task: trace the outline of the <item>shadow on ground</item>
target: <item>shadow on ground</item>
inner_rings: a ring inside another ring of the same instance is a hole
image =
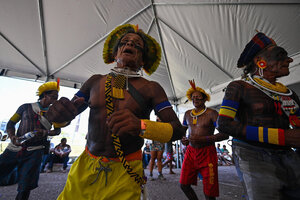
[[[175,175],[168,174],[168,169],[164,169],[163,173],[167,180],[156,180],[152,181],[148,180],[147,185],[148,199],[151,200],[182,200],[187,199],[184,195],[180,188],[179,183],[180,173],[180,169],[174,169]],[[30,200],[55,200],[63,189],[67,178],[67,173],[57,172],[51,173],[44,173],[40,175],[39,187],[33,190],[30,196]],[[235,168],[232,166],[219,166],[219,182],[220,196],[217,200],[239,200],[243,199],[243,189],[236,174]],[[8,186],[0,187],[0,200],[15,200],[17,185]],[[198,181],[198,186],[193,186],[200,200],[205,200],[202,190],[202,181]],[[154,178],[157,178],[157,172],[154,168]],[[149,171],[150,170],[146,169],[144,174],[149,175]]]

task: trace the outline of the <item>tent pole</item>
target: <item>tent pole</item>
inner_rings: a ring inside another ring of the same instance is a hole
[[[154,17],[155,20],[158,33],[159,39],[161,46],[164,59],[165,63],[166,63],[166,67],[168,75],[170,82],[173,95],[173,99],[175,103],[177,100],[177,98],[174,86],[171,75],[169,66],[168,61],[166,57],[166,54],[163,41],[162,38],[161,30],[158,23],[156,12],[153,4],[153,0],[151,0],[152,9]]]
[[[39,0],[38,3],[39,9],[40,25],[40,29],[42,41],[42,45],[44,58],[46,70],[46,80],[44,81],[48,81],[49,79],[49,67],[47,51],[46,37],[45,30],[44,19],[43,4],[42,0]]]
[[[185,2],[167,3],[154,3],[155,6],[191,6],[208,5],[299,5],[300,3],[286,2],[283,1],[283,2],[247,2],[212,2],[206,1],[208,2],[189,2],[191,3]]]

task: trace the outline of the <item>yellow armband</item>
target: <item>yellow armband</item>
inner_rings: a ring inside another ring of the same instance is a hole
[[[150,121],[145,119],[141,120],[141,130],[140,137],[157,141],[162,142],[160,143],[165,143],[171,140],[173,133],[173,128],[170,123],[166,123]]]
[[[54,122],[52,123],[55,129],[56,128],[61,128],[66,126],[70,123],[69,122],[65,122],[59,123]]]
[[[17,123],[21,118],[21,116],[17,113],[16,113],[10,118],[10,122],[11,121],[15,123]]]

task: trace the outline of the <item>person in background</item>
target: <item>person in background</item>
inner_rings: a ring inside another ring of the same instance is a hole
[[[143,150],[143,168],[146,169],[149,163],[151,158],[151,155],[150,146],[148,142],[145,144],[145,146]]]
[[[55,149],[54,143],[53,143],[49,141],[50,145],[49,143],[49,148],[44,150],[44,154],[42,160],[41,168],[40,172],[43,173],[47,172],[45,171],[45,167],[50,160],[52,155],[54,154],[54,147]]]
[[[156,165],[157,163],[158,175],[159,173],[158,178],[160,180],[165,180],[165,179],[162,173],[162,160],[164,149],[164,143],[162,143],[158,141],[153,140],[151,146],[150,144],[151,157],[149,166],[150,176],[150,180],[155,180],[153,177],[153,169],[155,165],[155,160],[157,160]],[[160,122],[161,121],[158,116],[156,121]]]
[[[71,149],[70,145],[67,144],[67,140],[66,138],[62,138],[61,141],[61,143],[57,145],[54,149],[54,153],[52,154],[51,155],[49,163],[49,166],[47,172],[50,173],[52,172],[53,167],[53,163],[63,163],[63,167],[62,171],[65,173],[67,168],[69,159],[69,155],[71,151]]]
[[[229,153],[228,148],[227,150],[226,145],[223,145],[223,148],[221,150],[223,159],[224,159],[226,165],[232,165],[233,163],[233,159],[231,155]]]
[[[216,149],[218,160],[218,165],[223,165],[223,161],[224,163],[225,161],[222,154],[223,154],[221,148],[220,149],[220,145],[218,142]]]
[[[241,178],[249,199],[270,199],[274,200],[285,199],[300,199],[300,157],[291,147],[300,147],[300,113],[299,108],[300,102],[297,94],[281,83],[277,82],[277,78],[289,76],[289,64],[294,60],[288,56],[287,50],[277,45],[274,40],[270,38],[263,33],[259,32],[248,42],[240,56],[237,63],[237,68],[243,68],[244,74],[241,80],[233,81],[227,86],[219,114],[218,125],[218,130],[234,137],[232,144],[233,154],[237,171]]]
[[[165,142],[166,156],[166,161],[162,164],[162,168],[163,168],[167,165],[169,165],[169,174],[174,174],[176,173],[172,170],[173,168],[173,164],[172,162],[174,161],[173,152],[173,145],[171,140],[170,142],[166,143]]]
[[[182,190],[190,200],[194,200],[198,199],[196,194],[191,185],[197,185],[197,177],[199,172],[203,178],[203,189],[205,197],[208,200],[216,199],[219,195],[218,176],[218,170],[217,155],[215,146],[215,142],[223,140],[228,138],[228,136],[222,133],[218,133],[214,135],[216,120],[217,122],[218,113],[214,110],[206,107],[205,102],[210,100],[210,96],[201,88],[196,86],[194,81],[190,81],[191,88],[187,92],[188,99],[193,102],[194,108],[185,112],[183,121],[183,125],[188,132],[188,137],[182,139],[182,143],[187,146],[181,171],[180,182]]]
[[[29,199],[30,191],[38,187],[38,183],[41,163],[45,145],[47,142],[47,137],[60,134],[61,130],[55,123],[52,130],[52,123],[49,123],[44,116],[50,105],[58,99],[59,81],[57,82],[48,82],[41,85],[38,89],[37,94],[39,97],[38,101],[34,103],[26,103],[20,106],[15,113],[10,119],[6,128],[11,141],[5,150],[0,156],[0,181],[14,170],[17,170],[18,194],[17,192],[16,200],[25,200]],[[18,130],[16,132],[15,126],[19,121],[20,123]]]

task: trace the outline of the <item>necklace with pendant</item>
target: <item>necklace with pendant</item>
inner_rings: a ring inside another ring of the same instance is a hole
[[[197,124],[197,117],[203,114],[207,109],[207,107],[205,107],[205,108],[198,112],[197,113],[195,109],[193,109],[190,113],[190,115],[193,119],[193,123],[194,125]]]

